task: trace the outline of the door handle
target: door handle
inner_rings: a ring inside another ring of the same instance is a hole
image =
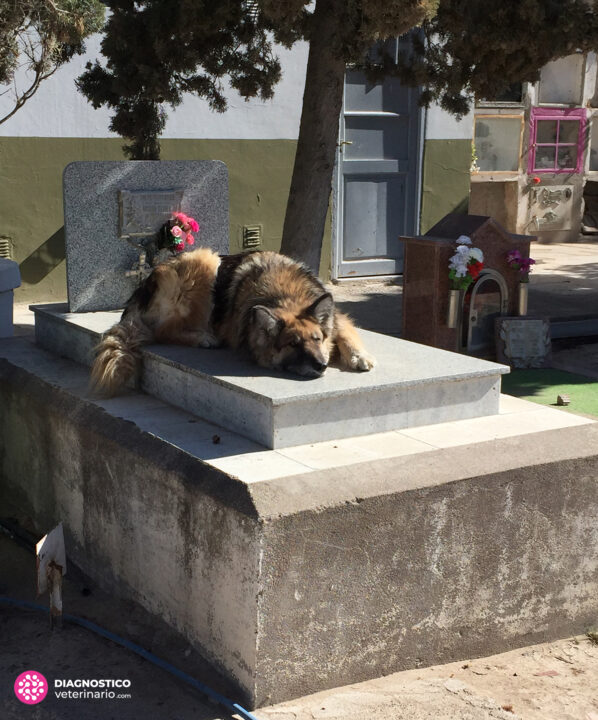
[[[340,148],[340,152],[342,152],[344,144],[345,145],[352,145],[353,143],[353,141],[348,141],[344,140],[337,144],[338,145],[336,146]]]

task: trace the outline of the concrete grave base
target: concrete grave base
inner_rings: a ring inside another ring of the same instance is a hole
[[[102,402],[86,397],[87,369],[35,347],[26,339],[14,338],[0,346],[0,505],[3,513],[26,519],[42,534],[62,520],[70,559],[107,589],[138,602],[176,627],[237,684],[245,702],[254,707],[400,670],[491,653],[582,631],[598,617],[598,423],[582,417],[503,396],[500,415],[273,451],[137,392]]]

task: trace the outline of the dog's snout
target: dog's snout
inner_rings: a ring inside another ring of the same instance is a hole
[[[322,373],[326,369],[327,365],[324,363],[316,359],[314,359],[313,364],[314,369],[318,372]]]

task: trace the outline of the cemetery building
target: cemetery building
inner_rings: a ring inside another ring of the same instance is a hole
[[[403,247],[398,237],[423,234],[449,212],[467,212],[494,217],[509,232],[534,235],[547,240],[570,239],[578,234],[585,200],[587,227],[596,226],[591,213],[598,171],[592,122],[596,77],[596,57],[577,54],[545,66],[539,84],[513,87],[503,99],[477,101],[474,111],[459,121],[437,107],[419,108],[416,91],[403,87],[394,79],[372,88],[360,72],[347,72],[333,191],[320,268],[321,277],[336,279],[400,274],[403,270]],[[86,56],[77,57],[42,84],[38,92],[22,109],[0,127],[0,156],[3,181],[0,186],[0,255],[18,261],[23,282],[16,301],[59,300],[66,296],[62,174],[71,161],[123,160],[122,139],[108,130],[110,115],[106,109],[95,110],[76,89],[74,81],[99,51],[99,38],[91,38]],[[170,114],[161,140],[162,160],[221,160],[228,167],[230,199],[230,253],[253,247],[279,249],[299,125],[308,46],[299,43],[291,50],[279,49],[284,74],[271,101],[245,100],[229,91],[227,113],[212,113],[205,101],[190,96]],[[0,112],[10,99],[0,97]]]
[[[388,81],[382,90],[366,91],[363,75],[349,72],[341,132],[335,190],[324,241],[321,271],[323,277],[350,277],[401,272],[400,236],[426,230],[450,211],[467,206],[471,152],[471,116],[460,122],[434,107],[425,112],[417,106],[417,93],[400,87],[397,81]],[[94,110],[74,85],[86,62],[99,54],[99,37],[88,40],[86,55],[76,57],[45,82],[22,109],[0,127],[0,165],[3,181],[0,185],[0,254],[13,258],[20,264],[22,283],[16,301],[59,300],[66,298],[65,244],[62,187],[64,169],[73,161],[123,161],[122,139],[108,130],[110,115],[105,108]],[[190,96],[174,111],[168,110],[168,121],[160,142],[162,160],[222,160],[228,168],[230,208],[230,252],[237,252],[257,240],[264,249],[279,249],[297,139],[307,59],[307,45],[299,43],[290,51],[279,49],[283,73],[272,101],[244,100],[233,91],[228,93],[228,111],[222,114],[212,112],[205,101]],[[8,96],[0,98],[0,113],[9,102]],[[371,247],[360,240],[369,235]]]
[[[534,235],[544,242],[576,241],[581,229],[589,233],[598,233],[598,218],[596,214],[596,198],[598,194],[598,123],[594,124],[594,117],[598,112],[598,98],[596,92],[596,55],[576,53],[549,63],[542,68],[538,84],[514,84],[501,98],[477,101],[474,114],[474,154],[472,166],[469,213],[492,216],[511,232]]]

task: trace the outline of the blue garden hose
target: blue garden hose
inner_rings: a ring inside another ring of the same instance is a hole
[[[88,620],[65,613],[61,616],[66,621],[83,627],[130,650],[193,687],[201,693],[230,711],[239,715],[244,720],[259,720],[254,715],[245,709],[169,663],[159,658],[135,643],[120,637]],[[48,613],[49,608],[32,602],[0,596],[0,604],[40,611]]]

